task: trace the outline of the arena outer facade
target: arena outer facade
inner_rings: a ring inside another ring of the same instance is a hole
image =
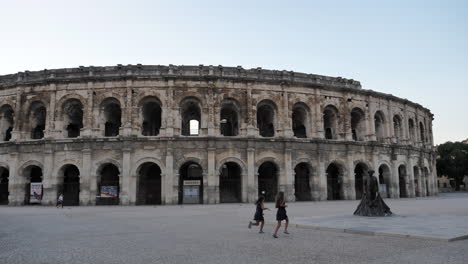
[[[360,83],[353,80],[293,72],[216,66],[170,66],[119,65],[107,67],[86,67],[28,72],[0,76],[0,180],[0,199],[3,204],[20,205],[31,203],[36,198],[43,204],[54,204],[58,193],[64,192],[66,205],[118,204],[122,205],[239,202],[253,202],[263,190],[269,201],[279,189],[285,191],[289,200],[315,200],[358,199],[362,196],[362,180],[368,169],[374,169],[380,181],[382,194],[391,198],[435,195],[437,191],[431,112],[420,105],[391,95],[361,89]],[[30,191],[31,182],[42,186],[42,197],[33,197]]]

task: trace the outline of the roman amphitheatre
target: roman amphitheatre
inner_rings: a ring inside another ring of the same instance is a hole
[[[363,179],[369,169],[375,170],[382,196],[391,198],[429,196],[437,193],[435,162],[432,129],[433,113],[421,105],[392,95],[361,88],[360,82],[349,79],[286,71],[217,66],[202,66],[119,65],[104,67],[84,67],[21,72],[0,77],[0,203],[9,205],[54,204],[59,193],[63,193],[66,205],[110,205],[247,203],[255,201],[260,193],[270,202],[278,191],[285,191],[288,201],[361,199],[363,193]]]

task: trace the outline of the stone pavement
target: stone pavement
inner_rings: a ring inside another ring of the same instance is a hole
[[[278,240],[271,237],[273,226],[267,224],[264,234],[258,234],[258,228],[247,229],[248,220],[252,218],[255,208],[253,204],[221,204],[217,205],[171,206],[135,206],[67,207],[63,209],[36,206],[20,207],[0,207],[0,264],[107,263],[111,264],[136,263],[263,263],[273,264],[282,263],[466,263],[468,258],[468,239],[449,243],[440,241],[381,236],[374,236],[290,227],[290,235],[280,234]],[[468,216],[468,194],[457,193],[418,199],[386,199],[387,205],[402,218],[411,215],[420,223],[428,216]],[[303,202],[289,203],[288,212],[291,219],[328,217],[338,219],[346,214],[351,215],[359,201],[332,201],[328,202]],[[268,222],[274,220],[275,210],[264,213]]]

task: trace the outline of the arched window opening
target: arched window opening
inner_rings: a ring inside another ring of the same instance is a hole
[[[328,105],[330,106],[325,107],[323,114],[324,128],[325,135],[325,139],[337,139],[338,117],[338,111],[334,106]]]
[[[275,120],[275,112],[274,108],[271,103],[267,102],[261,102],[257,107],[257,127],[259,131],[261,137],[273,137],[275,134],[275,128],[274,124]]]
[[[265,197],[265,201],[269,202],[273,202],[277,193],[278,189],[278,168],[274,163],[270,162],[265,162],[258,168],[258,196],[262,195]]]
[[[398,169],[399,185],[400,192],[400,196],[401,198],[408,197],[407,190],[406,185],[407,187],[407,175],[406,168],[404,165],[400,165]]]
[[[293,109],[292,118],[293,132],[295,137],[300,138],[307,138],[307,132],[308,114],[307,110],[303,107],[299,105],[295,105]]]
[[[155,136],[159,135],[161,126],[161,116],[162,112],[160,104],[154,100],[155,101],[151,100],[143,103],[142,110],[143,121],[142,124],[142,135],[145,136]]]
[[[394,131],[397,142],[398,142],[402,139],[403,135],[403,131],[402,122],[400,116],[396,115],[393,118],[393,123]]]
[[[63,105],[63,118],[64,128],[66,132],[66,136],[70,138],[75,138],[80,136],[80,131],[83,126],[83,105],[79,100],[75,99],[71,99],[66,101]]]
[[[5,105],[0,108],[0,140],[7,141],[11,139],[13,127],[14,127],[14,112],[11,106],[9,105]]]
[[[385,121],[383,113],[381,111],[377,111],[375,114],[374,118],[375,126],[375,130],[377,141],[382,142],[385,140]]]
[[[380,188],[382,193],[382,196],[389,198],[390,198],[390,194],[389,190],[390,186],[390,181],[391,177],[390,170],[388,166],[384,164],[382,164],[379,168],[378,172],[379,174],[379,183],[382,188]]]
[[[8,204],[9,188],[9,171],[8,169],[4,167],[0,167],[0,205],[4,205]]]
[[[80,180],[80,174],[79,170],[76,166],[72,165],[68,165],[64,170],[63,175],[63,199],[64,197],[63,204],[65,205],[72,206],[79,205]]]
[[[295,174],[295,196],[297,201],[308,201],[312,200],[311,194],[310,177],[311,179],[310,173],[311,175],[310,166],[306,163],[299,163],[295,168],[294,170]]]
[[[197,163],[193,162],[188,162],[181,166],[179,173],[179,204],[203,204],[203,170],[201,166]]]
[[[104,136],[107,137],[111,137],[118,136],[119,134],[119,130],[121,126],[121,114],[122,116],[120,104],[116,99],[112,98],[107,98],[102,104],[104,123]]]
[[[361,199],[363,195],[365,189],[364,184],[364,176],[365,178],[368,174],[368,170],[369,170],[367,165],[363,163],[358,163],[356,166],[354,171],[355,175],[355,189],[356,199]]]
[[[41,139],[44,137],[44,133],[46,122],[46,108],[43,103],[39,102],[35,102],[31,104],[29,115],[30,115],[29,122],[29,123],[31,127],[31,139]]]
[[[220,181],[220,203],[232,203],[241,202],[242,198],[241,186],[241,170],[240,166],[236,163],[232,162],[228,162],[223,164],[221,168]]]
[[[422,122],[419,123],[420,133],[420,140],[422,143],[426,142],[425,131],[424,126]]]
[[[24,174],[26,178],[25,191],[25,204],[40,204],[42,200],[43,195],[42,180],[43,176],[42,169],[37,166],[33,165],[26,168],[25,167]]]
[[[113,164],[107,164],[102,167],[100,174],[100,181],[98,185],[99,191],[99,198],[96,204],[99,205],[119,205],[120,186],[119,169]]]
[[[157,164],[150,162],[142,164],[139,170],[138,187],[138,191],[137,204],[142,205],[150,205],[161,204],[162,199],[161,194],[161,169]]]
[[[187,136],[197,136],[199,135],[201,116],[201,111],[199,105],[197,101],[193,99],[189,99],[184,103],[182,105],[182,135]]]
[[[331,163],[328,167],[326,171],[327,183],[327,200],[338,200],[342,199],[341,192],[342,186],[343,168],[335,163]]]
[[[352,139],[355,141],[364,141],[365,137],[365,115],[363,111],[359,108],[354,108],[351,112],[351,125]]]
[[[226,103],[221,106],[220,120],[220,131],[223,136],[236,136],[239,134],[238,109],[233,103]]]
[[[415,127],[413,119],[409,119],[408,121],[409,135],[410,138],[412,142],[415,142]]]

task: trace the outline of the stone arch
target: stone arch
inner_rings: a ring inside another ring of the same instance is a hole
[[[236,163],[239,165],[242,172],[244,175],[247,171],[247,167],[244,161],[243,162],[240,158],[234,157],[226,157],[224,158],[223,158],[217,162],[217,167],[216,172],[217,170],[220,174],[222,171],[222,165],[225,163],[231,162]]]
[[[86,111],[87,107],[87,101],[84,97],[79,94],[75,93],[67,93],[58,99],[56,103],[56,106],[58,106],[55,113],[55,120],[61,120],[61,118],[63,114],[63,109],[61,106],[67,101],[73,99],[80,101],[83,106],[84,111]]]
[[[119,205],[119,200],[121,188],[121,179],[122,169],[119,163],[112,159],[100,160],[97,164],[96,177],[99,195],[95,205]]]
[[[361,199],[364,193],[365,189],[364,182],[364,178],[368,176],[368,172],[371,167],[369,167],[368,163],[361,161],[357,161],[356,163],[355,161],[354,172],[354,186],[356,197],[356,199]]]
[[[344,194],[343,181],[346,174],[347,173],[345,163],[337,160],[331,160],[326,167],[327,189],[327,200],[338,200],[345,199]]]
[[[42,183],[44,179],[43,171],[44,171],[42,163],[34,160],[30,160],[22,164],[22,165],[18,171],[21,173],[22,177],[21,181],[24,183],[24,203],[26,204],[37,203],[41,203],[43,195]],[[35,192],[30,188],[33,183],[38,184]],[[35,193],[31,196],[31,192]]]
[[[314,186],[312,186],[313,170],[312,165],[308,162],[298,162],[294,167],[294,189],[295,193],[296,201],[308,201],[312,200],[312,190]]]
[[[374,115],[374,120],[375,132],[377,140],[377,141],[382,142],[386,141],[385,140],[386,134],[386,122],[384,113],[380,110],[377,110]]]
[[[156,163],[151,161],[147,161],[139,165],[136,170],[137,172],[137,199],[136,203],[139,205],[156,204],[162,204],[162,196],[163,172],[161,167]]]
[[[146,96],[142,97],[138,103],[139,113],[139,124],[138,124],[141,128],[141,134],[144,136],[155,136],[159,135],[162,124],[162,102],[158,97],[154,96]]]
[[[100,127],[103,132],[103,136],[107,137],[111,137],[118,136],[120,128],[122,124],[122,108],[121,110],[122,105],[119,99],[115,97],[107,97],[101,101],[99,109],[100,109]]]
[[[25,130],[29,132],[31,139],[42,139],[44,136],[44,132],[46,128],[47,112],[47,105],[42,101],[37,100],[32,102],[29,106],[27,113],[27,118],[23,121],[26,122],[25,126]]]
[[[59,108],[61,113],[60,117],[56,120],[62,121],[62,129],[64,137],[73,138],[80,136],[80,131],[83,127],[84,117],[84,108],[83,103],[78,99],[74,98],[70,98],[65,100]]]
[[[269,159],[263,159],[268,161],[263,162],[259,165],[257,170],[258,176],[257,175],[258,187],[258,196],[262,195],[265,197],[265,201],[270,202],[274,201],[276,195],[278,191],[278,187],[280,167],[277,163],[272,161]]]
[[[189,96],[184,98],[180,101],[181,129],[181,134],[184,136],[196,136],[200,135],[200,130],[202,126],[202,107],[201,100],[197,97]]]
[[[399,114],[395,114],[393,117],[393,123],[394,135],[398,144],[403,138],[403,123],[402,118]]]
[[[165,175],[164,171],[165,172],[166,170],[165,165],[161,160],[154,157],[145,157],[140,159],[135,163],[133,172],[135,176],[136,175],[139,175],[140,172],[139,169],[144,163],[154,163],[160,167],[162,172],[162,175]]]
[[[81,173],[79,168],[76,164],[72,163],[68,163],[63,165],[62,165],[58,171],[57,178],[57,183],[58,189],[57,187],[58,192],[63,194],[63,205],[79,205],[80,180],[80,175]]]
[[[293,135],[298,138],[308,138],[311,132],[311,113],[310,109],[306,103],[302,102],[296,102],[293,106],[291,119],[292,123]]]
[[[323,122],[324,128],[323,126],[324,131],[325,139],[338,139],[339,129],[339,118],[340,120],[339,112],[337,107],[331,104],[327,104],[323,109]]]
[[[256,111],[257,128],[259,129],[259,135],[262,137],[275,137],[277,127],[278,109],[275,103],[269,99],[264,99],[257,104]]]
[[[242,175],[246,172],[242,170],[242,166],[236,161],[225,161],[220,165],[219,184],[219,198],[221,203],[242,202]]]
[[[118,161],[114,159],[107,158],[96,162],[94,167],[96,168],[96,174],[99,178],[99,176],[104,165],[108,164],[112,164],[116,166],[117,167],[120,174],[123,172],[121,164]]]
[[[351,125],[352,139],[355,141],[363,141],[365,140],[366,130],[366,122],[365,113],[362,109],[358,107],[354,107],[351,111],[350,116],[351,114]]]
[[[0,108],[0,141],[9,141],[11,138],[15,120],[14,111],[11,105],[7,104],[3,104]]]
[[[386,162],[381,162],[379,165],[377,173],[378,174],[379,184],[384,187],[382,191],[385,191],[385,193],[381,195],[390,199],[391,176],[391,172],[390,165]]]
[[[230,98],[226,98],[221,102],[220,109],[220,131],[221,135],[226,136],[235,136],[239,135],[241,115],[241,108],[239,103],[236,99]]]
[[[201,163],[196,162],[192,161],[185,161],[179,168],[178,166],[179,175],[178,179],[179,183],[179,204],[187,204],[185,203],[194,204],[202,204],[204,201],[205,184],[206,184],[205,173]]]
[[[415,125],[414,120],[411,118],[409,118],[408,121],[408,130],[409,130],[408,132],[410,140],[414,143],[416,142]]]

